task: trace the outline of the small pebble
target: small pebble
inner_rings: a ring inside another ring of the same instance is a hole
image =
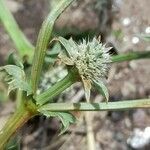
[[[143,149],[150,144],[150,127],[146,127],[143,132],[142,130],[138,128],[134,129],[133,133],[132,134],[127,140],[127,144],[131,146],[132,148],[137,149]]]
[[[150,26],[145,29],[145,33],[150,34]]]
[[[139,43],[139,38],[137,37],[133,37],[132,39],[132,43],[135,44]]]
[[[128,26],[131,22],[130,18],[124,18],[122,22],[124,26]]]

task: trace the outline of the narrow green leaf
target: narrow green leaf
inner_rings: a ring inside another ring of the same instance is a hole
[[[14,137],[12,137],[7,144],[5,150],[20,150],[21,148],[21,146],[20,137],[18,136]]]
[[[93,81],[96,88],[105,98],[107,103],[109,99],[109,93],[107,88],[103,82],[102,81],[98,81],[97,83],[97,81]]]
[[[88,80],[83,77],[82,76],[82,81],[84,86],[85,96],[85,97],[88,103],[90,100],[90,94],[91,88],[91,84],[90,80]]]
[[[12,90],[17,89],[22,90],[27,92],[27,95],[29,95],[33,92],[32,91],[31,87],[26,80],[25,74],[23,69],[17,66],[13,65],[5,65],[7,66],[0,67],[0,72],[4,73],[4,76],[3,77],[8,84],[9,85],[8,90],[8,95]]]
[[[107,102],[93,103],[86,103],[88,102],[82,103],[50,103],[42,106],[37,110],[41,111],[39,112],[44,111],[58,112],[63,111],[103,111],[122,110],[120,111],[125,110],[141,108],[149,109],[150,107],[150,99],[137,99],[133,100],[129,99],[131,100],[123,100],[125,101],[118,100],[117,102],[113,102],[105,103]]]
[[[28,59],[31,60],[33,55],[34,48],[32,44],[31,44],[23,33],[20,29],[13,16],[7,7],[4,1],[5,0],[0,0],[0,19],[4,26],[6,30],[10,36],[14,43],[20,56],[23,57],[25,55],[26,55],[30,58]]]
[[[142,51],[144,52],[140,51],[142,52],[134,51],[136,52],[129,52],[126,54],[121,54],[112,56],[112,60],[111,58],[112,62],[112,63],[119,62],[127,61],[139,59],[150,59],[150,51]]]
[[[53,47],[45,53],[47,54],[46,55],[51,57],[55,56],[54,57],[58,55],[61,50],[61,47],[59,43],[57,43],[59,42],[55,43]]]
[[[22,70],[24,68],[23,64],[22,64],[20,59],[18,58],[16,54],[12,52],[13,53],[10,53],[7,59],[8,64],[15,65],[21,68]]]
[[[72,38],[68,40],[64,39],[66,38],[60,37],[59,36],[58,41],[64,46],[65,50],[64,48],[66,54],[70,57],[74,56],[76,54],[75,50],[79,49],[78,48],[76,44],[72,39]]]
[[[38,85],[39,80],[42,69],[43,64],[46,52],[48,46],[50,41],[51,35],[55,21],[59,16],[66,8],[66,7],[70,5],[73,0],[61,0],[57,5],[50,13],[46,19],[43,23],[38,36],[37,44],[35,50],[34,56],[32,69],[31,74],[31,81],[34,95],[36,92]]]
[[[45,62],[49,64],[53,64],[57,59],[57,57],[61,50],[61,47],[59,43],[57,43],[59,42],[55,43],[53,47],[50,49],[48,49],[47,53],[46,51]]]
[[[61,132],[60,134],[63,134],[65,131],[66,133],[66,131],[69,127],[69,125],[75,123],[76,122],[76,118],[70,113],[68,112],[57,112],[45,111],[41,111],[42,114],[48,117],[56,117],[60,119],[62,123]]]

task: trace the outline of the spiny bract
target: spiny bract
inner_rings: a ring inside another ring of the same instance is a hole
[[[95,38],[91,41],[87,40],[89,41],[84,40],[80,43],[78,44],[71,39],[67,40],[61,37],[60,36],[59,40],[65,48],[66,50],[66,56],[64,53],[59,55],[59,56],[64,63],[68,65],[72,65],[76,67],[84,85],[86,97],[87,100],[89,100],[90,96],[90,91],[92,82],[93,83],[95,83],[100,86],[98,83],[100,82],[102,85],[102,79],[106,77],[111,61],[111,56],[110,58],[109,49],[110,51],[111,47],[106,47],[106,45],[101,43],[100,40],[99,40]],[[104,94],[107,100],[106,94]],[[104,86],[103,84],[101,87]]]

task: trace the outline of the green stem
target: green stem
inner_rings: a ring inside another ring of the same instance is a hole
[[[36,95],[36,91],[37,89],[40,76],[42,69],[47,48],[49,44],[54,24],[56,20],[66,8],[67,7],[74,1],[72,0],[61,0],[57,5],[50,13],[43,23],[38,36],[37,43],[35,49],[34,57],[33,62],[33,64],[31,72],[31,80],[33,92],[34,95]]]
[[[19,102],[19,106],[13,115],[11,116],[10,117],[4,126],[0,131],[0,150],[4,149],[5,144],[6,144],[13,134],[15,134],[29,119],[38,114],[37,107],[32,101],[32,99],[31,99],[25,95],[27,94],[22,92],[21,97],[19,98],[23,99]]]
[[[9,118],[7,122],[3,128],[0,132],[0,150],[3,150],[6,144],[12,135],[16,133],[29,119],[35,115],[36,114],[32,113],[26,109],[20,108],[22,109],[19,109]]]
[[[36,102],[40,105],[42,105],[53,100],[53,98],[57,96],[61,93],[66,89],[72,85],[73,83],[77,82],[78,78],[77,71],[76,69],[72,69],[72,71],[71,69],[67,75],[65,75],[67,76],[55,84],[50,88],[38,96],[37,95]]]
[[[0,0],[0,19],[2,22],[6,30],[9,34],[11,38],[15,44],[16,47],[18,51],[20,56],[23,57],[25,55],[29,56],[30,61],[32,59],[34,47],[33,46],[28,40],[21,30],[20,29],[13,16],[7,7],[4,1],[5,0]]]
[[[17,90],[16,97],[16,106],[18,110],[22,104],[22,101],[23,91],[19,90]]]
[[[126,54],[121,54],[113,56],[112,55],[112,60],[113,64],[115,62],[120,62],[133,60],[140,59],[150,58],[150,51],[146,51],[142,52],[130,52]]]
[[[100,111],[121,110],[135,109],[140,108],[150,108],[150,99],[142,99],[138,100],[138,99],[136,100],[130,100],[114,102],[110,102],[106,103],[107,102],[97,103],[52,103],[44,105],[40,107],[39,106],[39,111],[45,110],[50,111],[81,111]]]

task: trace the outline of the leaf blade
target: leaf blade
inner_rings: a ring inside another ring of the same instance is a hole
[[[89,102],[90,100],[91,86],[91,81],[86,79],[83,77],[82,76],[82,80],[84,88],[86,101]]]
[[[5,80],[8,84],[9,85],[8,90],[8,95],[12,90],[16,89],[19,89],[27,92],[27,96],[28,95],[32,94],[32,90],[31,87],[26,80],[25,74],[23,69],[17,66],[13,65],[5,65],[7,66],[0,67],[0,72],[4,72],[5,74],[4,80],[5,78]]]
[[[94,80],[95,81],[93,81],[96,88],[102,95],[103,96],[105,97],[106,101],[107,103],[109,99],[109,93],[107,88],[103,82],[102,81],[98,81],[98,82]]]
[[[40,113],[41,113],[47,117],[56,117],[60,119],[62,124],[61,130],[60,134],[63,134],[68,129],[70,124],[72,124],[76,122],[76,119],[71,113],[67,112],[58,112],[44,111],[40,111]]]
[[[40,76],[42,69],[43,64],[46,51],[50,41],[51,35],[55,21],[59,16],[66,8],[68,6],[74,1],[72,0],[61,0],[58,4],[55,9],[52,10],[46,19],[43,23],[40,31],[38,37],[37,44],[35,50],[33,62],[33,64],[31,72],[31,82],[34,96],[35,94],[36,96],[36,92],[38,85],[38,81],[39,83]]]
[[[76,51],[78,48],[76,44],[72,39],[72,38],[68,40],[66,40],[66,39],[62,37],[58,37],[58,41],[64,46],[65,50],[65,52],[70,58],[75,57],[76,53]]]

